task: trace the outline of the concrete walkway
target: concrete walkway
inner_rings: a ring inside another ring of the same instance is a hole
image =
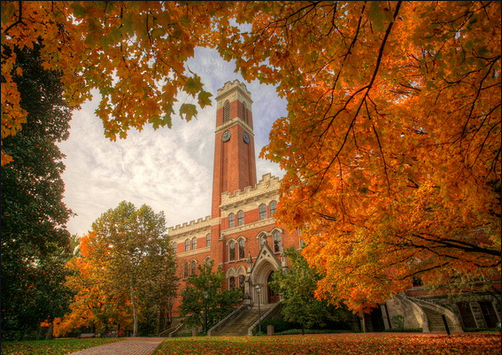
[[[150,355],[165,338],[136,337],[132,338],[126,338],[123,340],[117,342],[94,347],[72,353],[71,355]]]

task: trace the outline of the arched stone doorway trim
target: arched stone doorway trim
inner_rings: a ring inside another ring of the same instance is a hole
[[[275,256],[268,243],[264,243],[261,248],[259,253],[251,270],[249,280],[249,287],[251,291],[252,298],[255,303],[258,302],[258,293],[256,292],[255,285],[260,285],[261,291],[259,295],[259,302],[262,304],[268,303],[269,297],[267,283],[271,272],[281,269],[281,261]]]

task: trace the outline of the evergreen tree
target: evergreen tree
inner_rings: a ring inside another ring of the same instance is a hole
[[[20,331],[21,336],[38,326],[41,322],[50,321],[66,312],[71,298],[71,291],[63,284],[68,271],[64,266],[71,254],[70,247],[70,235],[65,225],[72,213],[63,202],[64,184],[61,176],[65,168],[63,162],[64,156],[60,151],[56,143],[68,139],[71,110],[62,98],[63,90],[58,72],[42,69],[39,53],[41,45],[36,44],[33,50],[26,48],[21,51],[16,51],[17,61],[13,70],[20,95],[22,108],[28,112],[27,121],[16,135],[7,137],[2,142],[3,149],[16,160],[2,167],[1,174],[2,189],[1,200],[1,270],[2,318],[1,329],[4,337],[14,331]]]

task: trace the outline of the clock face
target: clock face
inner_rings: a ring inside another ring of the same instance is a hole
[[[222,136],[222,141],[225,142],[229,141],[231,136],[231,132],[228,130],[224,132]]]
[[[243,139],[246,144],[249,144],[250,141],[248,133],[244,131],[243,134]]]

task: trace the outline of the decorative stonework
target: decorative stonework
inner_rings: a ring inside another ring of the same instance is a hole
[[[260,228],[261,229],[268,225],[275,225],[275,219],[271,218],[267,218],[265,219],[250,223],[246,223],[243,225],[234,227],[227,229],[221,231],[221,234],[222,238],[225,237],[229,235],[233,235],[237,233],[242,233],[248,230]]]
[[[169,227],[168,230],[168,234],[171,236],[190,231],[193,231],[204,228],[208,226],[210,227],[212,225],[217,224],[217,221],[212,220],[209,215],[204,218],[205,219],[201,218],[187,222],[186,222],[181,225],[177,225],[173,227]]]
[[[240,101],[246,103],[247,107],[251,110],[251,105],[253,101],[251,99],[251,93],[247,89],[245,85],[237,80],[232,81],[234,82],[227,81],[221,89],[218,89],[216,99],[218,103],[218,109],[223,105],[224,99],[228,99],[230,101],[238,99]]]
[[[243,120],[239,117],[235,117],[237,118],[230,119],[229,121],[225,122],[219,126],[217,128],[215,132],[216,133],[218,133],[227,129],[237,124],[241,125],[248,133],[254,137],[253,129]]]
[[[205,238],[207,234],[211,233],[211,226],[220,223],[220,219],[218,218],[212,219],[208,216],[203,219],[201,217],[197,220],[193,220],[187,223],[168,228],[168,235],[172,241],[179,244],[184,242],[186,238]],[[184,256],[191,255],[187,252],[179,253],[178,256]],[[198,253],[206,248],[201,248],[201,249],[193,251]]]
[[[247,187],[242,190],[237,190],[232,195],[229,191],[222,194],[222,199],[220,207],[223,216],[225,216],[237,209],[249,210],[258,208],[258,204],[269,202],[273,200],[279,201],[279,189],[280,185],[279,178],[273,176],[269,173],[263,175],[261,180],[253,187]]]
[[[206,253],[210,252],[210,247],[203,247],[205,248],[200,248],[193,250],[185,251],[177,253],[177,256],[185,258],[191,256]]]

